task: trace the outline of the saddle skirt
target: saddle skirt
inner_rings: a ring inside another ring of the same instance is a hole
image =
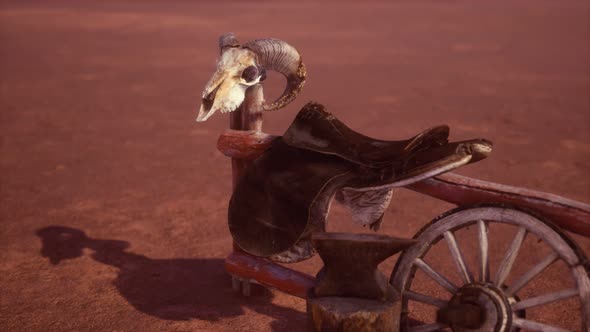
[[[238,182],[229,204],[228,219],[231,234],[240,248],[253,255],[267,257],[276,261],[289,263],[304,260],[313,256],[314,250],[310,241],[312,233],[325,231],[327,216],[334,198],[352,211],[353,221],[377,230],[390,203],[394,188],[411,184],[485,158],[491,151],[491,142],[481,139],[460,142],[448,143],[449,128],[445,126],[434,127],[407,140],[397,141],[376,140],[353,131],[326,110],[323,105],[311,102],[304,106],[283,136],[276,139],[264,154],[252,162]]]

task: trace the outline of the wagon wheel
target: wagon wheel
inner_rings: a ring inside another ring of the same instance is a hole
[[[568,331],[560,326],[561,321],[575,318],[573,330],[589,332],[590,302],[590,281],[585,266],[587,262],[584,255],[574,242],[557,227],[528,213],[513,208],[486,205],[452,210],[435,219],[416,234],[417,243],[400,257],[391,276],[390,283],[403,294],[401,325],[401,331],[517,331],[522,329],[529,331]],[[560,305],[558,301],[568,301],[568,305],[573,301],[579,305],[580,311],[557,314],[557,319],[548,323],[546,321],[552,314],[530,318],[529,312],[535,314],[540,310],[552,310],[551,306]],[[556,290],[535,286],[535,282],[542,281],[543,276],[561,267],[566,272],[550,279],[549,283],[571,279],[568,286],[558,285]],[[427,295],[425,291],[419,292],[412,288],[423,287],[414,282],[418,270],[422,279],[440,286],[438,296]],[[440,259],[429,262],[429,253],[439,256],[443,253],[454,271],[436,271],[435,264],[441,264]],[[426,306],[431,314],[429,318],[418,317],[423,323],[411,324],[417,321],[413,310],[420,306]],[[508,240],[504,248],[497,248],[502,241],[493,242],[489,236],[495,234],[502,229],[500,236]],[[536,254],[534,266],[527,266],[521,259],[527,253]],[[469,240],[473,241],[472,250],[462,251],[459,242],[464,243]],[[526,244],[535,247],[532,251],[522,250],[526,237]],[[530,296],[531,287],[535,292],[540,287],[543,294]],[[478,273],[472,275],[470,264]],[[544,246],[546,252],[541,251],[539,246]],[[491,254],[499,253],[491,260]],[[440,299],[446,295],[447,299]]]

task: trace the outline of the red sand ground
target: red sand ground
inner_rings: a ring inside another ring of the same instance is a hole
[[[215,148],[216,136],[227,127],[227,117],[219,114],[206,123],[194,123],[201,91],[215,67],[217,35],[234,30],[242,40],[271,36],[287,40],[301,51],[308,67],[309,80],[301,96],[287,109],[266,116],[265,131],[280,135],[302,105],[311,99],[321,102],[355,130],[384,139],[401,139],[436,124],[449,123],[454,140],[483,136],[495,142],[494,155],[486,161],[461,169],[459,173],[497,182],[543,190],[586,202],[590,201],[590,56],[589,3],[572,1],[439,2],[425,1],[376,2],[369,4],[295,1],[239,4],[223,1],[199,2],[69,2],[12,2],[0,4],[1,141],[0,180],[0,331],[128,331],[265,330],[290,331],[303,329],[305,301],[273,291],[246,299],[233,294],[222,261],[232,246],[225,219],[230,189],[230,163]],[[452,206],[401,189],[386,215],[383,233],[410,237],[420,226]],[[45,252],[69,257],[53,264],[41,254],[42,242],[36,231],[51,224],[83,231],[91,240],[76,236],[58,239],[67,245],[53,246],[47,241]],[[348,214],[337,208],[330,229],[360,231],[346,220]],[[547,317],[568,322],[571,306],[564,305],[550,312]],[[312,274],[322,263],[316,259],[298,266]],[[277,96],[281,82],[268,80],[267,95]],[[590,241],[578,238],[582,247],[588,252]],[[520,259],[533,259],[528,251]]]

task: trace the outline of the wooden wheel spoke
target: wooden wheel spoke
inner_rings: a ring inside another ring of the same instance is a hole
[[[404,296],[411,300],[423,303],[441,308],[446,306],[447,305],[447,301],[446,301],[433,297],[423,294],[410,291],[406,290],[404,293]]]
[[[506,291],[506,295],[511,295],[516,293],[532,280],[534,278],[541,273],[554,262],[559,258],[558,254],[555,252],[553,252],[544,259],[524,274],[509,287]]]
[[[520,227],[513,240],[501,263],[495,276],[494,284],[500,288],[508,276],[510,272],[515,261],[519,251],[526,236],[527,232],[526,228]]]
[[[441,323],[433,323],[431,324],[427,324],[416,326],[410,327],[408,331],[411,332],[425,332],[436,331],[444,328],[448,326]]]
[[[517,327],[524,328],[530,330],[536,331],[551,332],[569,332],[569,331],[561,328],[541,323],[530,320],[522,319],[518,317],[513,317],[513,321],[512,324]]]
[[[515,311],[543,305],[573,297],[579,294],[579,291],[576,289],[567,289],[539,296],[531,298],[526,299],[518,302],[512,306],[512,310]]]
[[[451,231],[447,231],[443,233],[448,246],[451,253],[454,261],[457,267],[464,282],[467,284],[473,283],[473,278],[467,267],[463,256],[454,235]]]
[[[415,264],[423,271],[445,289],[452,294],[456,293],[458,291],[458,287],[451,282],[447,278],[436,271],[424,261],[419,258],[415,258]]]
[[[480,278],[479,280],[484,283],[489,281],[489,254],[488,256],[489,250],[488,236],[487,234],[488,232],[486,223],[482,220],[479,220],[478,223],[479,246],[480,268]]]

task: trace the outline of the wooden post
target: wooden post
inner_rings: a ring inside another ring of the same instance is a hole
[[[250,131],[252,130],[260,132],[262,128],[262,104],[264,100],[263,95],[263,88],[261,84],[257,84],[247,89],[245,96],[245,99],[240,107],[235,111],[230,114],[230,129],[235,130]],[[240,159],[232,158],[232,189],[236,186],[239,178],[243,173],[249,162]]]
[[[236,110],[230,114],[230,129],[234,130],[249,131],[253,130],[260,132],[262,128],[262,105],[264,100],[263,93],[263,88],[261,84],[256,84],[246,90],[245,98],[241,106]],[[232,158],[232,189],[235,189],[240,177],[241,177],[250,161]],[[233,246],[234,251],[243,252],[234,241]]]

